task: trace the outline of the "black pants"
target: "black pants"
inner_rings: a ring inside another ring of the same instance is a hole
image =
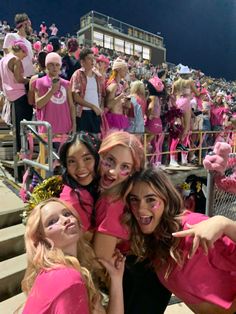
[[[135,264],[136,256],[127,256],[126,261],[126,266],[123,279],[124,300],[125,310],[125,314],[163,314],[167,306],[171,296],[171,292],[170,292],[162,285],[154,271],[148,266],[149,262],[146,260]]]
[[[96,115],[94,111],[92,110],[83,110],[82,113],[81,117],[76,117],[76,128],[77,132],[82,131],[90,132],[93,133],[97,134],[100,133],[101,119],[101,117]]]
[[[14,106],[15,114],[15,118],[16,138],[16,144],[17,152],[19,152],[21,148],[20,128],[20,123],[23,119],[31,121],[32,119],[33,110],[32,106],[28,104],[28,100],[26,95],[23,95],[23,96],[14,101],[12,105]]]

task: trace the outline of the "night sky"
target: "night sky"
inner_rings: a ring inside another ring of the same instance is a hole
[[[216,77],[224,77],[230,80],[236,80],[236,0],[143,0],[118,1],[86,0],[82,1],[74,0],[65,1],[59,0],[0,0],[0,19],[6,19],[13,25],[14,14],[21,12],[26,12],[32,20],[33,28],[39,30],[39,25],[44,20],[49,27],[53,21],[60,30],[59,35],[61,36],[67,33],[74,34],[79,29],[80,17],[90,11],[94,10],[154,33],[160,32],[164,38],[164,42],[167,49],[167,61],[175,63],[183,63],[197,69],[201,69],[204,73]]]

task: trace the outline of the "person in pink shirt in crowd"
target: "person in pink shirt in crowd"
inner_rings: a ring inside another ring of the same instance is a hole
[[[96,43],[93,43],[93,47],[92,45],[91,50],[92,50],[94,55],[97,56],[98,56],[99,52],[99,48],[97,47]]]
[[[52,127],[52,133],[57,135],[60,134],[67,134],[75,130],[75,108],[73,102],[71,88],[69,82],[59,77],[61,65],[62,65],[61,57],[55,52],[52,52],[46,55],[45,63],[47,71],[47,75],[37,79],[32,84],[35,92],[36,116],[37,120],[46,121],[50,123]],[[45,133],[46,131],[44,126],[39,126],[39,133]]]
[[[14,116],[16,132],[16,146],[17,152],[20,152],[21,147],[20,130],[20,123],[23,119],[30,120],[32,119],[33,109],[28,103],[25,85],[28,84],[29,80],[28,78],[24,77],[23,68],[23,61],[28,54],[28,49],[23,40],[15,40],[13,44],[11,51],[5,56],[1,59],[0,64],[0,85],[8,101],[14,105]]]
[[[131,243],[135,254],[141,258],[149,258],[162,284],[184,302],[194,313],[205,314],[231,314],[236,313],[236,223],[223,216],[216,216],[210,219],[204,215],[184,210],[181,197],[167,176],[160,169],[148,168],[132,176],[126,187],[126,200],[128,209],[123,220],[132,228]]]
[[[70,205],[56,198],[52,198],[38,204],[32,211],[27,222],[25,234],[25,240],[27,259],[28,263],[25,275],[22,284],[22,289],[27,295],[27,299],[23,309],[24,314],[54,313],[67,314],[76,314],[80,313],[87,314],[124,314],[122,283],[122,278],[124,270],[124,258],[117,250],[109,261],[102,259],[95,260],[94,255],[89,245],[84,239],[81,233],[81,222],[77,212]],[[92,279],[93,265],[99,261],[107,270],[111,279],[110,298],[107,310],[101,304],[102,298]]]
[[[128,86],[125,86],[125,82],[123,80],[126,76],[128,69],[127,63],[123,59],[118,58],[113,62],[111,75],[109,78],[107,84],[106,93],[106,99],[105,104],[107,109],[106,118],[110,128],[124,130],[129,127],[129,122],[128,118],[126,114],[127,111],[130,106],[130,100],[126,94],[126,90]]]
[[[34,56],[33,53],[31,41],[27,40],[27,36],[30,36],[32,32],[31,22],[27,14],[25,13],[20,13],[15,15],[15,23],[17,31],[16,33],[9,33],[5,36],[3,46],[4,53],[7,54],[10,50],[14,42],[14,41],[19,40],[23,41],[26,47],[28,52],[26,57],[22,60],[23,66],[24,76],[28,78],[29,77],[30,77],[34,74],[33,59]]]
[[[49,28],[49,29],[51,32],[51,36],[57,36],[58,30],[58,29],[55,24],[54,22]]]
[[[98,168],[99,160],[98,151],[100,147],[100,140],[93,134],[81,131],[81,132],[75,134],[62,145],[59,152],[60,162],[64,169],[62,179],[64,186],[59,198],[74,206],[79,215],[81,220],[82,229],[84,232],[93,230],[95,226],[95,202],[98,197],[98,176],[96,172]]]
[[[96,226],[93,241],[93,247],[96,255],[109,261],[116,247],[121,251],[121,253],[127,255],[125,276],[124,277],[124,291],[125,313],[133,314],[134,313],[139,314],[143,313],[150,314],[159,314],[163,312],[168,303],[170,296],[169,292],[163,288],[152,271],[146,271],[146,263],[134,265],[130,250],[129,242],[131,229],[127,228],[122,222],[122,217],[125,210],[125,204],[123,200],[123,189],[126,182],[136,172],[144,167],[145,158],[142,144],[135,135],[122,131],[117,131],[108,135],[103,140],[99,151],[100,159],[100,182],[99,182],[101,194],[96,204]],[[148,296],[147,293],[151,296],[153,295],[152,290],[161,295],[160,299],[156,303],[156,299]]]
[[[107,76],[107,70],[109,66],[110,62],[109,58],[103,55],[99,55],[97,59],[96,57],[97,67],[98,70],[102,76],[104,80],[104,82],[106,82]]]
[[[216,96],[211,106],[211,119],[212,130],[215,131],[219,131],[223,129],[224,114],[228,112],[228,106],[224,99],[224,93],[219,91],[216,95]]]

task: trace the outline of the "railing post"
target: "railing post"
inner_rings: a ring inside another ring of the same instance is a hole
[[[208,171],[207,178],[207,189],[206,206],[206,216],[207,214],[210,218],[211,217],[213,213],[213,209],[214,193],[214,173],[212,171]]]

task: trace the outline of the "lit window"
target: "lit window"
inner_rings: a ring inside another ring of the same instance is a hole
[[[142,46],[140,45],[135,44],[134,47],[134,51],[135,55],[139,55],[138,56],[142,55]]]
[[[104,47],[109,49],[113,49],[113,37],[106,35],[104,35]]]
[[[151,60],[150,59],[150,49],[147,47],[143,47],[143,59]]]
[[[115,50],[117,51],[124,52],[124,41],[120,39],[116,38],[115,39]]]
[[[93,42],[100,46],[103,46],[103,34],[99,32],[94,31],[93,36],[94,34]]]
[[[125,41],[125,53],[128,54],[133,55],[133,44],[130,42]]]

